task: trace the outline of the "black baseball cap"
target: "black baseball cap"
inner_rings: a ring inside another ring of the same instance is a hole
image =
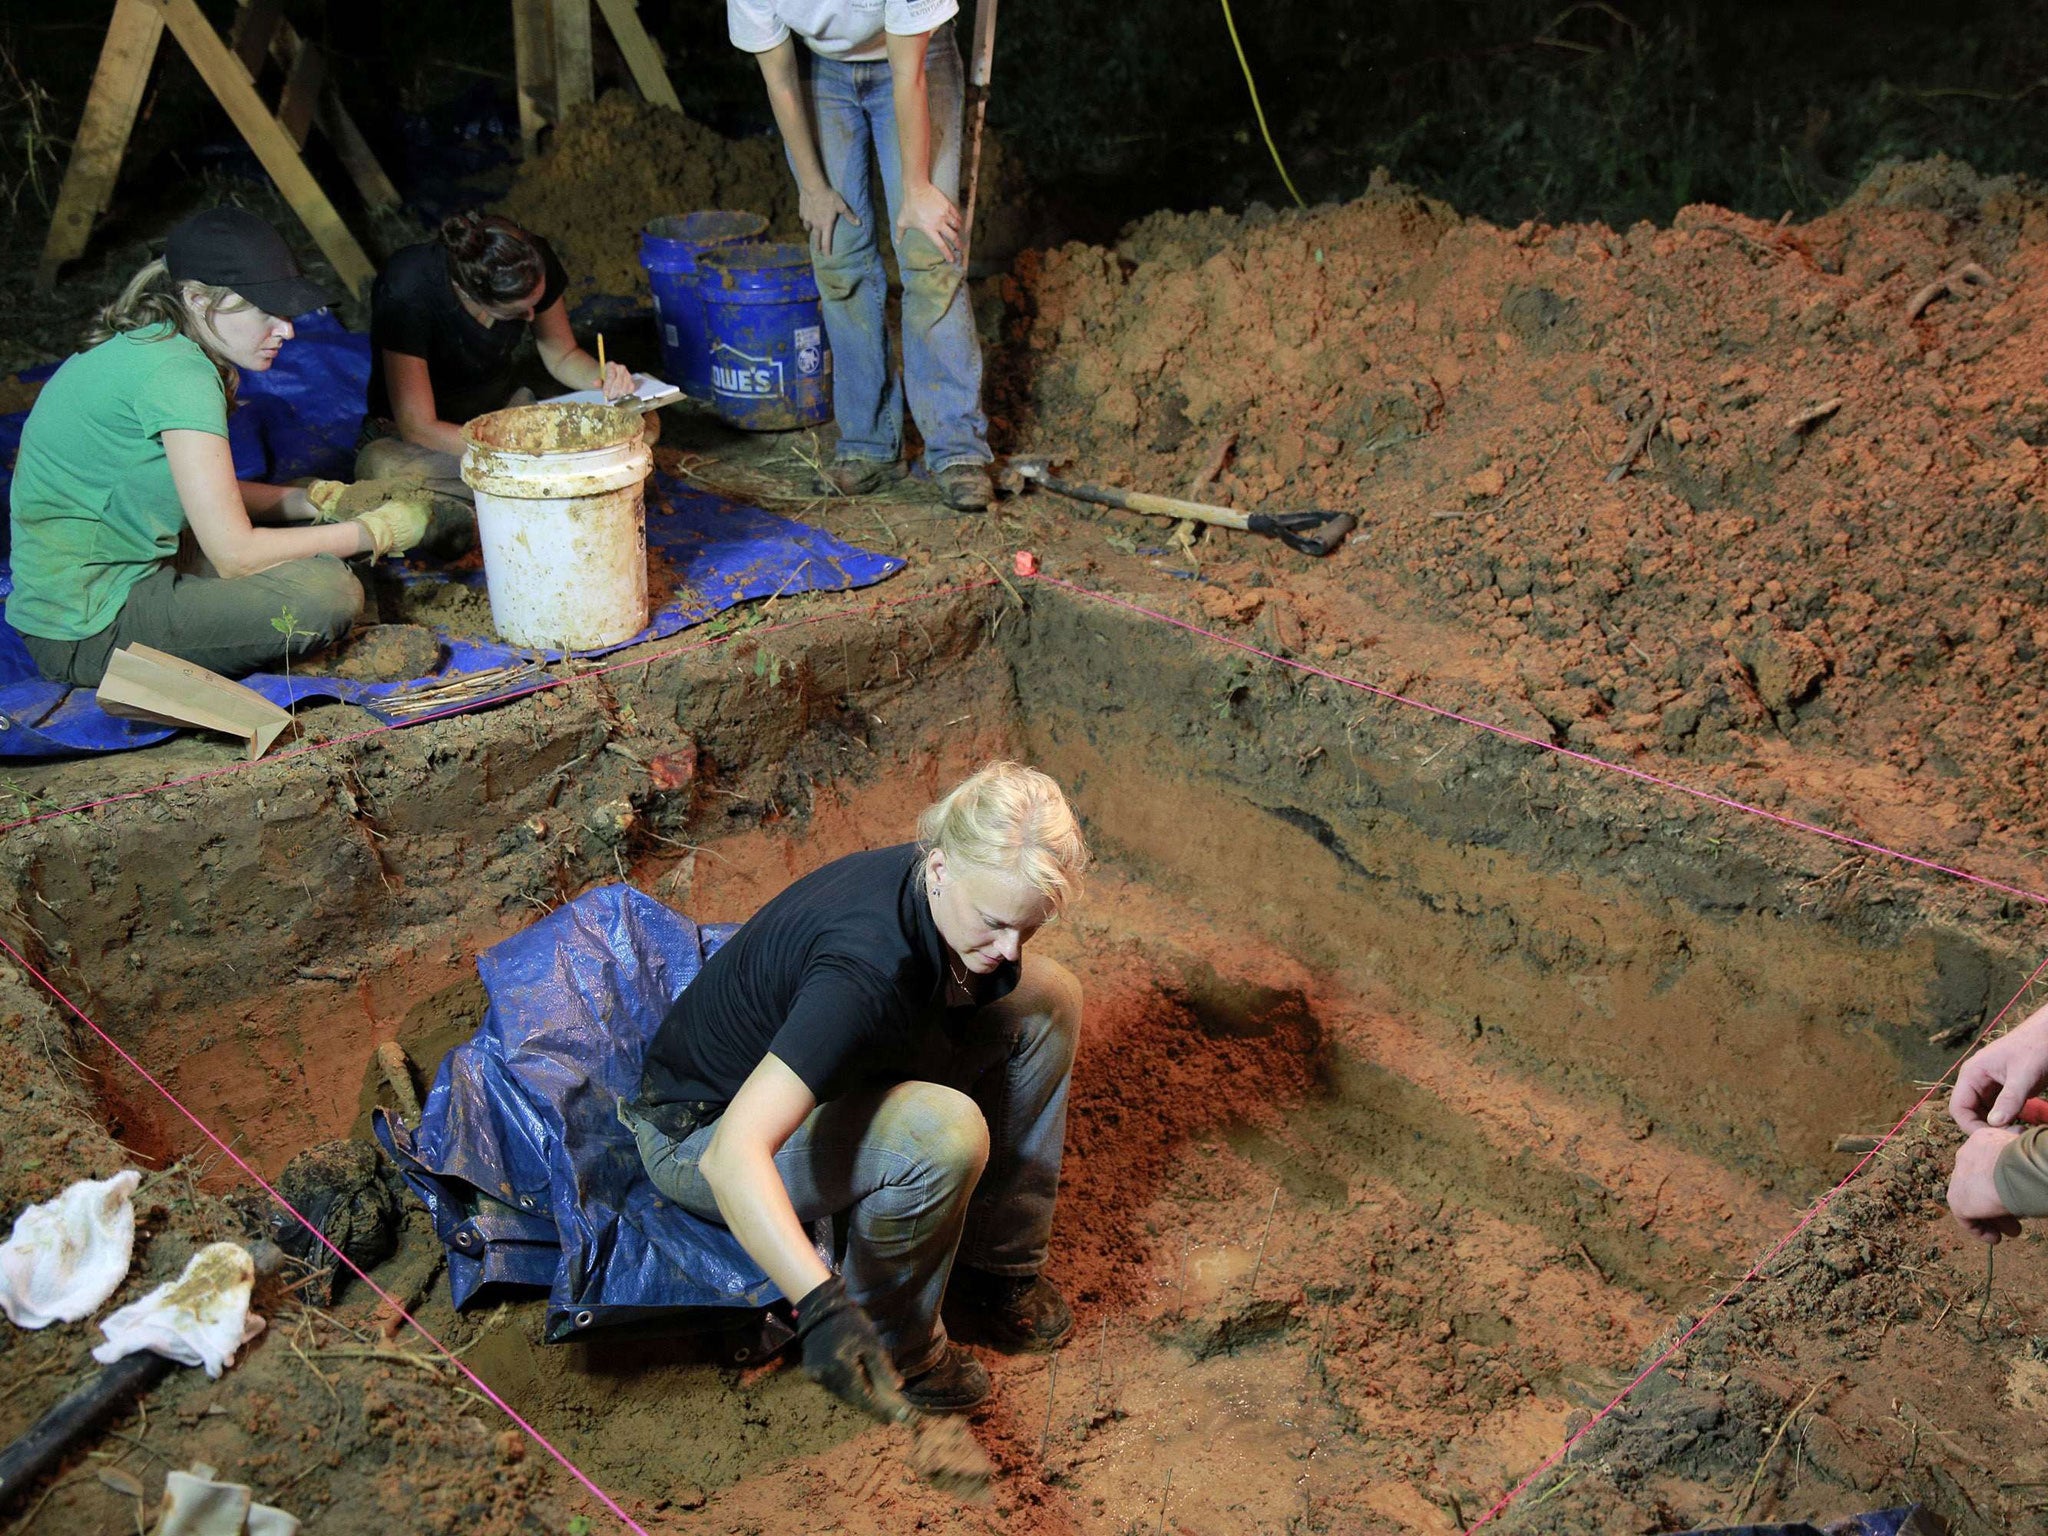
[[[286,242],[264,219],[246,209],[224,205],[193,215],[176,226],[168,237],[165,258],[170,278],[228,288],[271,315],[290,319],[330,305],[331,299],[320,287],[303,276]]]

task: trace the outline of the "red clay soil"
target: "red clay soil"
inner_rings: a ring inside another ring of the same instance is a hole
[[[1836,774],[1836,793],[1922,802],[1935,853],[2000,839],[2032,845],[2047,828],[2048,634],[2041,445],[2048,444],[2048,209],[2032,185],[1940,161],[1882,167],[1844,207],[1804,225],[1771,225],[1707,206],[1685,208],[1670,229],[1491,225],[1389,184],[1346,206],[1255,218],[1155,215],[1118,246],[1026,253],[1005,290],[1011,313],[997,405],[1019,446],[1071,456],[1076,477],[1272,510],[1335,506],[1360,512],[1361,530],[1327,563],[1204,540],[1202,612],[1288,649],[1326,657],[1373,644],[1379,621],[1446,624],[1445,670],[1497,661],[1498,719],[1612,758],[1734,764],[1787,750],[1852,759],[1869,783]],[[1362,615],[1343,595],[1394,588],[1396,610]],[[1166,524],[1124,540],[1167,546]]]

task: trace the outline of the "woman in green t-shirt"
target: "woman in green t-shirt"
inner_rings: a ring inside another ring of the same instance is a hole
[[[325,294],[301,275],[283,239],[256,215],[230,206],[195,215],[172,230],[164,258],[145,267],[100,314],[83,350],[65,362],[42,389],[24,427],[11,495],[13,585],[5,613],[45,678],[97,687],[114,650],[135,641],[226,674],[238,674],[330,644],[346,634],[363,605],[363,590],[346,559],[408,550],[425,531],[424,503],[391,501],[347,522],[331,520],[343,486],[325,481],[304,489],[237,481],[227,438],[227,418],[240,370],[266,371],[293,333],[292,318],[325,305]],[[188,528],[197,549],[179,550]]]

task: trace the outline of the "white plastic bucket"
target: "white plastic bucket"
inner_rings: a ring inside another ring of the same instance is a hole
[[[587,650],[618,644],[647,627],[648,615],[644,482],[653,462],[637,413],[599,405],[546,403],[509,408],[467,422],[461,477],[476,493],[477,519],[494,628],[510,644],[540,649]]]

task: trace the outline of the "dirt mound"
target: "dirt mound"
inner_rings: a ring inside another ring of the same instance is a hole
[[[751,211],[767,215],[772,238],[790,238],[799,234],[795,187],[774,137],[729,140],[685,116],[616,91],[568,114],[545,154],[523,166],[501,211],[553,242],[570,275],[572,300],[594,294],[647,298],[649,289],[638,259],[638,234],[649,219],[711,208]]]
[[[2048,624],[2040,619],[2048,401],[2048,207],[2032,185],[1942,161],[1884,165],[1844,208],[1802,226],[1777,226],[1704,205],[1683,209],[1670,229],[1488,225],[1383,181],[1350,205],[1246,218],[1159,215],[1134,227],[1116,252],[1072,245],[1019,260],[1000,409],[1026,446],[1073,453],[1084,477],[1180,493],[1221,463],[1205,494],[1245,508],[1346,507],[1361,512],[1362,532],[1329,564],[1275,566],[1284,585],[1397,583],[1418,616],[1455,622],[1502,665],[1512,702],[1558,740],[1608,756],[1751,757],[1769,737],[1891,765],[1937,807],[1933,841],[1966,847],[1987,830],[2048,831],[2048,777],[2035,750],[2048,728]],[[1317,634],[1315,602],[1295,602],[1292,647],[1373,637]],[[1931,290],[1968,262],[1982,270]]]
[[[713,209],[753,211],[769,218],[768,239],[802,240],[796,187],[774,135],[731,140],[686,117],[618,91],[572,113],[557,130],[548,153],[523,166],[501,211],[551,240],[571,275],[571,302],[596,294],[646,299],[650,291],[638,257],[639,232],[654,217]],[[975,270],[1007,262],[1026,242],[1044,236],[1050,216],[1022,168],[991,134],[985,136],[974,227]],[[895,269],[886,238],[884,259]]]

